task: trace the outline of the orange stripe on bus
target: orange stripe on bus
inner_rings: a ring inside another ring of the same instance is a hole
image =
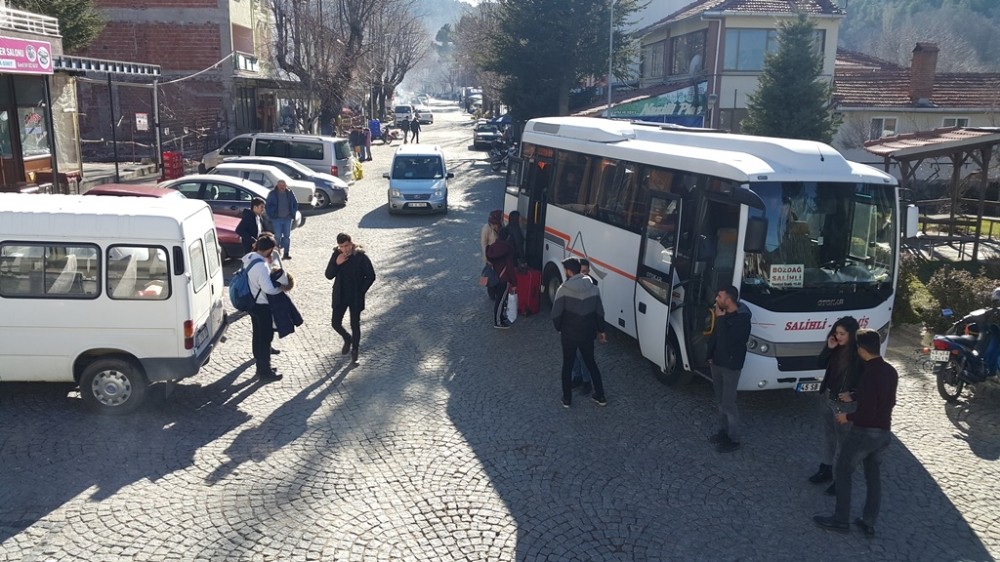
[[[593,263],[618,274],[633,282],[636,281],[636,277],[605,262],[586,255],[582,252],[573,248],[569,248],[567,243],[567,248],[569,252],[577,256],[586,258]],[[569,243],[571,239],[569,236],[561,232],[550,227],[546,226],[545,228],[545,232],[560,238]]]

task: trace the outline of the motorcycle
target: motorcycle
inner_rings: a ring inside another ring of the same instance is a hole
[[[949,403],[955,403],[965,386],[984,382],[1000,373],[1000,287],[994,291],[994,307],[974,310],[954,323],[943,335],[935,335],[930,350],[930,360],[936,364],[937,389],[942,398]]]
[[[496,141],[489,151],[488,158],[492,171],[498,172],[505,168],[510,158],[516,154],[517,146],[514,142],[509,147],[503,141]]]
[[[399,131],[387,125],[382,127],[377,136],[373,135],[372,139],[373,141],[381,139],[382,143],[385,145],[391,145],[393,141],[397,140],[399,137]]]

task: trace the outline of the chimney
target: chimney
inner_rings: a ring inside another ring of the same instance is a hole
[[[919,106],[933,106],[932,100],[937,60],[939,50],[936,43],[925,42],[917,43],[912,52],[910,75],[910,101]]]

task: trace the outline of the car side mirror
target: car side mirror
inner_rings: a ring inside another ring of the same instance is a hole
[[[390,174],[387,172],[382,174],[382,177],[386,179],[390,179]]]
[[[448,172],[446,176],[447,180],[448,179],[454,178],[454,173],[450,172]]]

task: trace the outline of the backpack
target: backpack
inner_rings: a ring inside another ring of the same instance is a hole
[[[247,312],[253,309],[256,303],[260,290],[257,295],[253,295],[250,290],[248,274],[250,269],[255,265],[263,261],[263,258],[250,260],[250,263],[242,267],[236,273],[232,279],[229,286],[229,297],[232,304],[237,310]]]

